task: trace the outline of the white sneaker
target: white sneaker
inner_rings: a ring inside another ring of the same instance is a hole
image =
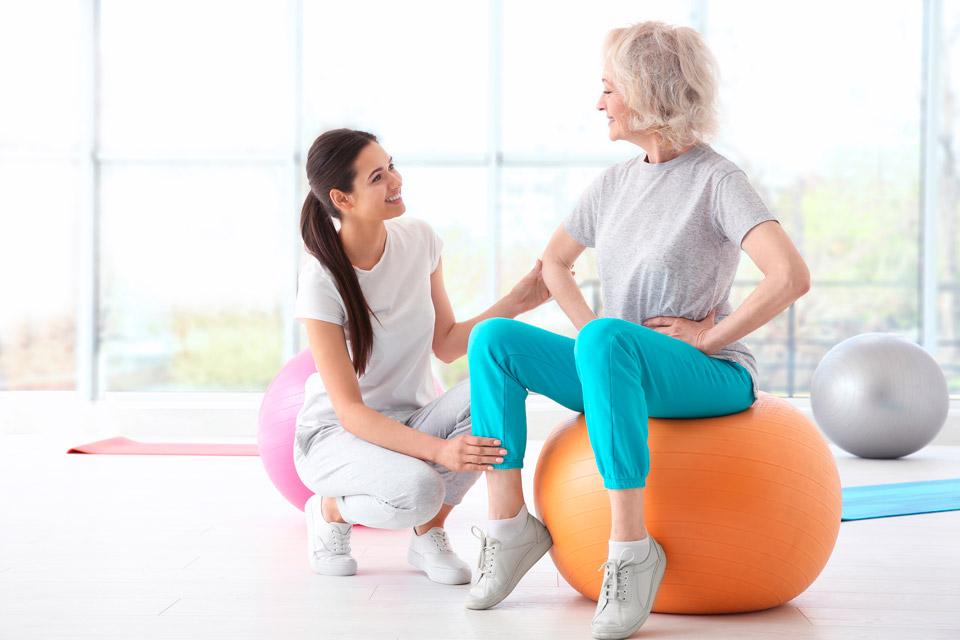
[[[552,539],[545,525],[535,517],[528,513],[524,527],[515,539],[501,540],[489,537],[476,526],[472,527],[472,533],[481,540],[481,550],[478,562],[479,575],[470,590],[465,606],[469,609],[488,609],[498,604],[511,593],[522,577],[552,546]]]
[[[429,579],[437,583],[456,585],[469,583],[471,579],[471,571],[469,566],[454,553],[444,528],[433,527],[422,535],[417,535],[415,529],[412,535],[408,552],[408,561],[416,568],[424,571]]]
[[[331,523],[326,521],[322,515],[321,496],[314,495],[307,500],[305,507],[308,541],[307,547],[310,566],[315,573],[334,576],[347,576],[356,574],[357,564],[350,554],[350,537],[352,525],[348,523]]]
[[[650,613],[658,589],[666,568],[666,556],[661,546],[650,536],[650,547],[646,559],[637,563],[632,550],[624,549],[619,558],[609,560],[598,569],[605,572],[600,594],[591,627],[593,638],[604,640],[619,640],[629,637],[645,622]]]

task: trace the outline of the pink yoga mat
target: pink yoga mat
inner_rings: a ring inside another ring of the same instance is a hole
[[[158,455],[199,455],[222,456],[259,456],[257,444],[178,443],[150,443],[140,442],[123,437],[116,437],[70,448],[67,453],[100,454],[135,454]]]

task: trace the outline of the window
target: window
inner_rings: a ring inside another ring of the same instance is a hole
[[[88,165],[84,156],[89,128],[88,37],[88,4],[80,2],[3,3],[0,8],[0,81],[4,96],[0,103],[0,284],[0,390],[73,389],[76,385],[76,345],[79,257],[77,240],[81,227],[81,216],[87,212],[88,193],[85,187]]]
[[[291,46],[293,3],[170,2],[141,5],[114,0],[101,3],[102,130],[101,135],[100,357],[101,387],[107,391],[209,390],[262,391],[283,361],[283,287],[295,251],[288,225],[296,225],[292,190],[295,184],[293,161],[296,53]]]
[[[774,6],[741,1],[708,4],[704,32],[720,66],[723,121],[716,148],[742,167],[803,254],[813,276],[813,288],[790,309],[745,339],[757,357],[763,390],[784,394],[808,394],[811,375],[824,353],[843,339],[868,331],[892,332],[917,341],[919,333],[919,174],[920,162],[922,7],[921,3],[886,4],[881,12],[867,2],[821,2]],[[745,254],[731,302],[737,307],[762,275]],[[748,24],[791,24],[789,29],[743,28]],[[870,28],[857,28],[869,14]],[[815,32],[817,45],[809,46]]]
[[[601,44],[608,29],[652,18],[701,30],[721,66],[721,133],[712,146],[741,166],[802,251],[815,278],[812,291],[745,341],[757,355],[763,389],[777,394],[806,395],[815,365],[836,342],[865,331],[893,332],[932,346],[954,393],[960,393],[960,184],[957,94],[960,89],[960,10],[955,3],[826,2],[770,6],[745,0],[568,4],[529,1],[325,3],[317,0],[124,3],[120,0],[8,3],[0,6],[0,51],[6,99],[0,102],[0,267],[4,274],[0,315],[0,389],[92,389],[92,398],[106,391],[262,391],[285,360],[306,346],[305,333],[292,316],[300,245],[298,220],[305,192],[305,152],[318,134],[333,127],[356,127],[377,134],[403,174],[407,214],[428,220],[444,239],[445,285],[460,320],[482,312],[527,273],[586,185],[606,167],[642,152],[630,143],[608,141],[605,119],[595,109],[600,90]],[[553,301],[522,319],[571,336],[574,328]],[[588,249],[574,268],[589,304],[600,305],[594,256]],[[739,306],[763,274],[743,255],[731,302]],[[467,376],[466,358],[437,369],[447,386]],[[934,83],[925,83],[923,51],[939,46]],[[924,205],[924,171],[935,172],[936,203]],[[936,153],[924,153],[925,125],[934,125]],[[924,35],[925,16],[940,27],[937,43]],[[926,85],[938,86],[929,114],[922,99]],[[926,228],[936,229],[935,253],[921,242]],[[923,309],[933,299],[935,321]]]

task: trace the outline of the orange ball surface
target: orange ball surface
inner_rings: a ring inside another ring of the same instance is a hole
[[[749,410],[734,415],[697,419],[650,419],[648,439],[651,463],[644,493],[645,524],[650,534],[663,546],[668,566],[653,607],[654,612],[695,614],[757,611],[785,603],[804,591],[822,571],[834,548],[841,520],[841,487],[836,464],[826,442],[814,424],[785,400],[763,393]],[[611,526],[609,500],[597,468],[583,415],[554,429],[541,451],[535,474],[535,501],[538,513],[553,536],[552,558],[565,580],[586,597],[597,600],[602,579],[599,567],[606,561]]]

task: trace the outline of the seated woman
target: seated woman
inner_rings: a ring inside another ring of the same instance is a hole
[[[555,231],[543,255],[543,277],[554,298],[579,332],[574,340],[507,318],[478,323],[468,341],[474,435],[502,440],[509,453],[487,473],[490,524],[481,537],[481,569],[465,606],[484,610],[499,603],[552,544],[547,530],[525,507],[520,478],[526,438],[524,402],[529,390],[549,396],[568,408],[585,413],[591,445],[611,503],[612,518],[608,560],[592,625],[594,638],[626,638],[639,628],[648,617],[667,563],[663,548],[644,530],[643,489],[651,464],[647,442],[647,417],[696,418],[738,413],[752,406],[758,390],[756,360],[740,339],[769,321],[809,290],[809,272],[796,248],[750,184],[744,172],[703,141],[715,128],[716,63],[699,34],[690,28],[647,22],[610,32],[604,46],[603,92],[596,107],[607,116],[610,140],[625,140],[646,152],[607,169],[586,189],[575,209]],[[605,317],[596,320],[569,271],[585,247],[595,246]],[[764,274],[763,280],[734,312],[728,299],[742,248]]]
[[[499,439],[471,436],[470,387],[465,381],[437,398],[430,363],[431,351],[447,363],[465,354],[470,331],[478,321],[495,316],[511,318],[548,300],[539,262],[509,293],[482,314],[464,322],[456,322],[443,282],[440,239],[425,221],[399,217],[406,211],[401,195],[402,180],[391,159],[372,134],[340,128],[320,135],[309,149],[306,168],[310,189],[302,210],[300,228],[308,255],[300,270],[295,316],[303,320],[317,370],[306,382],[304,404],[297,417],[294,459],[299,478],[316,494],[306,502],[309,561],[314,572],[329,575],[354,575],[357,566],[349,546],[352,522],[379,528],[414,528],[408,552],[409,561],[436,582],[461,585],[471,581],[470,567],[455,555],[443,528],[446,517],[484,470],[507,454]],[[332,220],[340,220],[339,233]]]

